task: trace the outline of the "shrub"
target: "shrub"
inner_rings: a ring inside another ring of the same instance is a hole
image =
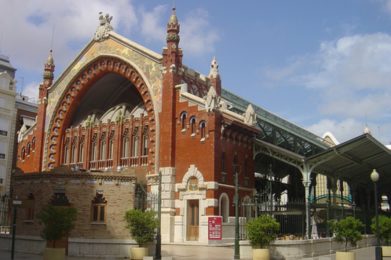
[[[357,242],[362,239],[362,235],[361,232],[364,227],[363,223],[359,220],[353,217],[350,216],[338,221],[334,220],[330,221],[331,230],[335,235],[334,239],[339,242],[343,242],[345,246],[345,251],[347,251],[347,247],[349,242],[352,246],[356,246]]]
[[[77,216],[77,209],[70,207],[61,207],[57,206],[47,205],[39,212],[37,216],[40,221],[44,226],[44,227],[41,233],[42,238],[48,241],[53,241],[53,247],[55,247],[55,242],[60,239],[68,235],[71,230],[72,230],[74,226],[74,222]]]
[[[280,228],[280,224],[272,217],[268,215],[262,215],[257,218],[250,220],[247,224],[247,234],[251,244],[253,248],[265,248],[270,245],[270,243],[276,239]]]
[[[383,215],[380,215],[379,218],[379,239],[385,242],[387,244],[385,245],[390,245],[391,239],[391,218],[388,217]],[[375,216],[372,220],[371,228],[373,233],[376,234],[376,220]]]
[[[158,226],[158,222],[155,216],[155,212],[151,211],[143,211],[136,209],[128,210],[125,215],[125,219],[128,223],[127,228],[129,229],[132,236],[140,247],[144,245],[149,242],[153,241],[155,236],[155,230]]]

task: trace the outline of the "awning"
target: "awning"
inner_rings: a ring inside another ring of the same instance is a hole
[[[351,184],[364,184],[371,182],[370,175],[373,169],[377,170],[380,176],[379,183],[380,187],[389,188],[391,184],[391,151],[369,134],[364,134],[362,135],[340,144],[330,148],[325,151],[310,157],[306,158],[306,163],[316,165],[313,171],[322,173],[329,176],[333,176],[347,181]],[[317,166],[315,162],[321,162],[317,164]]]

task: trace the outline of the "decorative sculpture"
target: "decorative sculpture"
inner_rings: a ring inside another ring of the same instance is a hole
[[[219,100],[216,92],[213,86],[210,86],[209,90],[206,97],[204,98],[205,100],[205,108],[207,112],[212,112],[216,109],[218,104],[219,104]]]
[[[251,126],[255,124],[256,122],[256,116],[255,111],[251,104],[249,104],[244,115],[244,123]]]
[[[109,37],[109,32],[113,30],[113,28],[110,23],[113,17],[108,14],[104,15],[103,14],[102,12],[99,12],[99,22],[100,24],[95,34],[94,38],[96,41],[100,41]]]

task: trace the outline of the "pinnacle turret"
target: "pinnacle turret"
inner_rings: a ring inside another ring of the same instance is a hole
[[[55,69],[54,61],[53,57],[52,50],[50,50],[49,55],[47,59],[47,61],[44,66],[44,72],[43,79],[46,80],[53,80],[54,76],[54,67]]]

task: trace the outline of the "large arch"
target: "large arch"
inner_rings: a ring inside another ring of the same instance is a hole
[[[151,125],[149,138],[150,144],[156,144],[156,120],[152,97],[149,91],[145,81],[137,70],[127,62],[117,57],[107,56],[100,56],[85,66],[69,84],[57,103],[50,121],[48,130],[47,149],[45,164],[45,169],[51,169],[60,165],[62,138],[65,130],[70,124],[75,113],[83,97],[94,84],[98,80],[109,73],[115,73],[127,79],[136,88],[142,99]],[[155,164],[155,146],[151,145],[148,160],[151,167]]]

